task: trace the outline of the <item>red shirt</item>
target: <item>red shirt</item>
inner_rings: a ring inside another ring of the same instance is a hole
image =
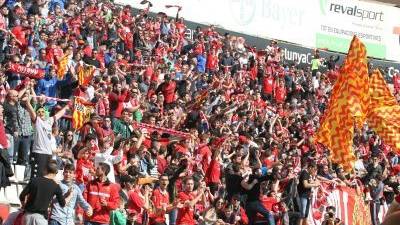
[[[213,54],[209,54],[207,57],[206,65],[206,69],[211,70],[215,70],[218,64],[218,58],[217,56]]]
[[[400,194],[395,197],[395,201],[400,204]]]
[[[25,35],[26,37],[26,33],[23,29],[22,26],[17,26],[13,28],[12,27],[11,33],[13,33],[15,35],[16,39],[22,43],[22,45],[25,45],[26,44],[26,40]]]
[[[283,103],[285,101],[286,97],[286,88],[283,86],[278,86],[276,89],[275,96],[277,103]]]
[[[206,173],[205,177],[207,184],[214,183],[220,183],[221,172],[220,169],[220,165],[219,161],[215,160],[212,160],[210,164]]]
[[[273,206],[277,203],[279,202],[274,198],[272,197],[268,197],[264,195],[264,196],[261,197],[261,201],[265,208],[269,211],[273,211]]]
[[[194,218],[194,207],[182,207],[184,208],[179,208],[178,210],[176,222],[177,225],[195,225],[196,223],[195,219]],[[177,197],[178,201],[182,202],[183,203],[187,201],[192,201],[195,197],[193,193],[180,192]]]
[[[163,205],[169,205],[169,195],[167,191],[166,190],[163,194],[159,187],[153,191],[152,200],[153,203],[155,208],[159,209],[162,208]],[[151,224],[155,224],[156,223],[160,224],[165,222],[165,216],[164,216],[166,212],[160,212],[152,218],[151,219]]]
[[[263,80],[263,92],[266,94],[271,94],[273,93],[274,85],[274,78],[272,77],[265,77]]]
[[[82,184],[81,183],[85,184],[92,179],[92,176],[90,172],[92,170],[94,171],[95,168],[93,164],[93,161],[89,159],[84,159],[82,158],[77,160],[76,175],[76,180],[78,184]]]
[[[170,82],[164,84],[161,91],[162,91],[162,95],[163,93],[165,103],[170,104],[168,103],[173,103],[175,101],[175,97],[176,83],[174,81],[170,81]]]
[[[139,190],[130,190],[128,194],[128,204],[127,208],[130,213],[132,213],[136,214],[137,218],[136,222],[139,224],[142,224],[142,219],[143,211],[142,207],[144,206],[144,199],[141,199],[143,198],[139,196],[138,191]]]
[[[157,167],[159,174],[163,174],[165,170],[167,167],[167,160],[163,157],[157,156]]]
[[[393,77],[393,82],[395,90],[399,90],[400,88],[400,76],[397,75]]]
[[[198,151],[198,156],[200,157],[201,163],[202,168],[205,173],[208,169],[211,159],[211,157],[212,153],[210,149],[206,144],[203,144],[199,146]]]
[[[128,95],[128,92],[125,90],[120,94],[119,95],[114,92],[111,92],[109,95],[109,100],[110,108],[113,112],[114,113],[113,116],[117,118],[119,118],[121,115],[123,108],[123,104]]]
[[[117,184],[104,182],[99,182],[98,180],[94,180],[87,184],[84,193],[84,197],[88,203],[89,203],[93,210],[93,215],[90,217],[86,217],[85,220],[102,224],[109,224],[110,220],[110,212],[118,208],[120,202],[119,191],[119,187]],[[101,199],[105,199],[107,202],[106,206],[101,206]]]

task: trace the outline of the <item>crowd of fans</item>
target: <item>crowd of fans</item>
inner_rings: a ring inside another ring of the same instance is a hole
[[[298,224],[305,225],[311,209],[311,193],[319,187],[349,186],[365,194],[365,201],[370,204],[373,224],[379,224],[377,217],[381,203],[391,204],[399,190],[399,176],[400,168],[398,155],[366,126],[355,131],[354,148],[357,158],[353,173],[347,173],[338,165],[332,163],[327,149],[312,142],[311,138],[318,127],[337,73],[337,57],[321,58],[316,50],[310,68],[300,68],[283,57],[277,42],[266,43],[265,49],[255,49],[241,37],[218,33],[214,26],[197,28],[192,40],[185,36],[185,21],[178,15],[182,8],[178,6],[166,6],[177,10],[176,18],[169,18],[163,13],[149,14],[151,2],[141,1],[147,8],[134,14],[130,6],[121,6],[107,0],[0,0],[0,57],[1,65],[0,86],[1,115],[0,124],[0,187],[8,187],[13,164],[26,165],[25,179],[28,183],[19,196],[24,213],[9,219],[8,224],[37,224],[68,225],[78,223],[92,224],[183,225],[203,224],[208,225]],[[89,121],[79,130],[73,130],[71,123],[73,100],[79,97],[95,105]],[[43,79],[31,79],[7,69],[10,63],[46,70]],[[78,85],[77,67],[83,65],[91,65],[96,67],[93,79],[86,85]],[[326,207],[324,224],[343,224],[335,216],[335,207]],[[59,77],[60,62],[65,55],[69,57],[66,72]],[[63,171],[63,179],[59,183],[55,178],[58,170]],[[152,129],[138,128],[133,122],[150,125]],[[178,131],[185,132],[187,136],[177,135]]]

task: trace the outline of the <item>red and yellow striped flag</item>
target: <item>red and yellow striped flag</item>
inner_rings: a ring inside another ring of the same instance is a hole
[[[371,98],[370,107],[367,120],[370,127],[381,137],[383,141],[394,149],[398,153],[400,153],[400,106],[393,95],[390,91],[387,85],[385,80],[379,70],[375,70],[372,74],[370,78],[370,94]]]
[[[313,139],[330,149],[332,161],[336,163],[341,164],[346,171],[352,170],[355,159],[352,149],[354,126],[361,127],[365,121],[367,116],[369,100],[369,80],[366,53],[366,49],[363,43],[355,36],[350,45],[349,51],[345,61],[340,70],[340,74],[333,88],[331,97],[320,127]]]
[[[81,98],[76,97],[74,100],[74,108],[72,118],[72,127],[76,130],[80,129],[84,124],[90,120],[90,114],[92,113],[93,109],[93,104],[84,100]]]
[[[94,75],[95,69],[95,67],[94,66],[90,66],[80,65],[78,68],[77,73],[78,77],[78,81],[79,85],[83,85],[84,86],[88,84],[92,79]]]
[[[67,68],[69,60],[69,54],[65,54],[60,60],[58,64],[57,71],[57,76],[59,80],[62,80],[64,77],[67,71]]]

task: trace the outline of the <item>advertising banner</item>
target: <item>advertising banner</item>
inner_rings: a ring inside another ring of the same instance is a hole
[[[324,214],[325,209],[327,206],[331,206],[335,207],[336,211],[334,217],[341,220],[343,224],[350,225],[368,225],[372,224],[370,210],[369,206],[369,202],[365,202],[361,194],[357,193],[355,189],[343,186],[344,187],[338,187],[331,189],[324,189],[323,185],[313,194],[310,212],[308,219],[308,224],[313,225],[321,225],[323,221],[327,219],[327,215]],[[387,205],[381,205],[378,216],[380,222],[382,221],[388,209]]]
[[[353,0],[225,0],[156,0],[150,11],[154,12],[165,12],[170,16],[175,16],[177,8],[166,8],[165,5],[179,5],[184,8],[179,14],[187,20],[203,24],[213,24],[221,28],[263,38],[276,39],[302,45],[311,48],[322,48],[343,53],[347,52],[352,36],[357,35],[367,45],[368,56],[396,61],[400,61],[400,9],[384,5]],[[118,0],[117,2],[123,4],[129,4],[136,8],[145,8],[138,1]]]
[[[397,26],[400,25],[400,9],[379,4],[359,1],[339,0],[319,0],[319,25],[318,29],[311,32],[315,33],[315,47],[322,48],[327,48],[333,51],[346,52],[348,48],[348,44],[353,35],[357,35],[366,44],[368,55],[378,58],[400,61],[400,49],[399,34]]]

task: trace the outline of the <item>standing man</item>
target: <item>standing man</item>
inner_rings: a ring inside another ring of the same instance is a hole
[[[205,192],[205,188],[206,187],[202,186],[198,189],[197,193],[193,191],[194,185],[194,181],[192,177],[187,177],[184,181],[184,191],[179,193],[177,197],[177,199],[180,205],[178,210],[176,222],[177,225],[193,225],[197,224],[195,217],[194,210],[196,205],[198,201],[200,201],[203,196]]]
[[[52,117],[48,118],[45,117],[45,109],[42,107],[40,107],[35,111],[32,106],[28,97],[25,97],[23,100],[30,115],[31,119],[35,124],[35,132],[33,140],[32,157],[31,174],[31,178],[35,177],[42,176],[47,164],[51,158],[53,153],[51,147],[52,128],[54,123],[64,115],[69,106],[67,105],[59,111]]]
[[[119,191],[119,187],[113,183],[108,180],[107,176],[111,169],[109,165],[103,162],[100,162],[96,170],[96,179],[88,183],[86,187],[84,192],[84,196],[87,201],[93,209],[93,215],[86,215],[85,221],[85,225],[96,225],[109,224],[110,220],[110,212],[118,208],[120,203]]]
[[[175,94],[177,86],[176,82],[172,80],[170,74],[166,74],[164,77],[164,82],[160,84],[161,85],[157,88],[156,93],[157,95],[160,91],[164,97],[164,107],[167,109],[172,108],[172,105],[175,101]]]
[[[316,178],[317,172],[317,166],[315,162],[309,164],[307,170],[303,170],[300,174],[299,179],[299,183],[297,189],[298,189],[298,193],[300,200],[300,210],[301,216],[300,220],[299,225],[306,225],[307,223],[307,218],[310,210],[312,189],[313,187],[317,187],[321,184],[320,183]]]
[[[9,143],[7,151],[8,151],[8,159],[11,165],[12,164],[17,160],[16,159],[16,152],[14,148],[14,139],[15,139],[19,136],[18,131],[18,92],[15,90],[10,90],[7,94],[6,100],[3,105],[4,109],[4,113],[5,129],[8,142]]]
[[[32,138],[33,130],[32,125],[32,121],[29,114],[29,111],[18,102],[17,105],[17,111],[18,135],[14,140],[14,156],[16,152],[18,155],[17,160],[17,164],[22,165],[29,166],[29,160]],[[20,96],[28,96],[29,89],[24,91],[20,91]]]
[[[36,177],[31,179],[28,185],[24,188],[19,197],[25,212],[23,220],[23,225],[48,225],[47,216],[50,203],[55,195],[60,207],[64,207],[66,204],[66,199],[64,198],[70,199],[71,190],[68,190],[64,195],[59,185],[55,181],[56,176],[58,171],[56,161],[52,160],[47,164],[46,172],[48,173],[43,177]]]
[[[151,216],[150,224],[153,225],[166,225],[166,220],[165,215],[175,208],[176,208],[176,204],[170,204],[170,199],[169,194],[167,188],[169,184],[169,180],[168,175],[165,174],[160,177],[160,186],[153,191],[153,194],[151,199],[154,205],[156,213],[152,218]]]
[[[260,184],[265,181],[273,179],[271,175],[267,175],[261,176],[262,173],[260,168],[255,168],[253,172],[254,174],[250,175],[247,180],[246,178],[242,180],[241,185],[244,189],[247,196],[247,201],[245,207],[246,213],[249,220],[249,225],[255,224],[255,220],[257,213],[261,214],[267,221],[267,225],[275,225],[275,220],[273,216],[265,207],[260,200]]]
[[[60,184],[61,189],[63,194],[70,192],[71,193],[69,199],[66,203],[65,207],[63,207],[58,203],[54,203],[51,212],[50,220],[49,221],[49,225],[74,225],[75,223],[74,218],[75,220],[75,209],[78,203],[80,207],[82,207],[88,216],[91,216],[93,212],[90,206],[83,197],[81,189],[74,183],[75,173],[75,167],[71,164],[67,164],[64,168],[63,175],[64,177]]]

